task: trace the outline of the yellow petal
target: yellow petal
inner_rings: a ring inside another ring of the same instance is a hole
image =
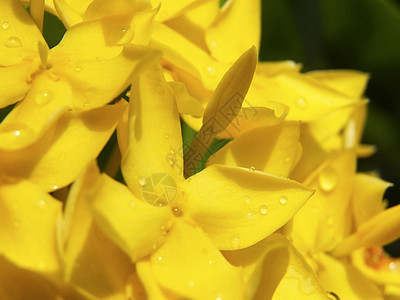
[[[3,142],[0,147],[2,150],[16,150],[21,149],[30,145],[36,141],[56,122],[59,117],[63,115],[72,102],[72,95],[70,87],[66,82],[61,80],[55,81],[50,79],[45,72],[37,76],[29,92],[24,100],[17,105],[0,125],[0,137]]]
[[[146,292],[147,299],[163,300],[172,299],[178,296],[171,292],[164,289],[157,283],[152,271],[150,259],[144,259],[137,262],[136,267],[139,279],[140,278]]]
[[[306,73],[305,76],[314,78],[326,86],[334,89],[351,97],[359,98],[363,95],[369,76],[367,73],[349,70],[325,70],[323,71],[314,71]]]
[[[39,274],[19,268],[3,257],[0,257],[0,298],[5,300],[22,299],[33,299],[54,300],[59,299],[55,291]]]
[[[224,254],[233,265],[243,267],[247,278],[248,297],[250,299],[328,299],[327,294],[321,285],[312,269],[301,255],[291,244],[285,237],[279,234],[274,234],[251,247],[235,251],[225,251]]]
[[[263,107],[255,107],[251,106],[247,107],[242,107],[239,112],[236,116],[234,120],[226,127],[224,131],[217,135],[217,138],[224,139],[230,139],[235,138],[240,135],[246,132],[259,127],[264,126],[269,126],[276,125],[282,122],[286,116],[288,112],[288,107],[282,104],[278,103],[275,105],[268,103],[269,108]]]
[[[238,56],[252,46],[259,48],[261,29],[261,12],[260,1],[235,0],[227,2],[220,15],[216,19],[213,25],[207,29],[205,37],[208,46],[211,52],[212,56],[218,60],[229,63],[234,62]]]
[[[169,0],[152,0],[150,1],[153,6],[153,7],[157,6],[161,4],[159,13],[157,16],[156,20],[160,22],[162,22],[175,17],[179,16],[179,14],[183,13],[183,10],[194,3],[198,2],[202,2],[203,1],[195,0],[183,0],[179,1]]]
[[[125,286],[127,278],[134,270],[134,266],[127,255],[113,243],[109,240],[93,221],[86,200],[87,192],[92,185],[98,175],[96,170],[88,169],[74,184],[71,188],[65,209],[65,223],[68,227],[64,242],[65,246],[64,254],[65,270],[65,279],[69,282],[88,292],[95,297],[103,299],[115,299],[119,297],[122,299],[125,295]]]
[[[137,12],[146,9],[150,8],[150,4],[145,0],[114,0],[112,3],[106,0],[95,0],[90,3],[84,14],[85,21],[96,19],[100,19],[116,15],[122,15]]]
[[[220,12],[219,1],[202,1],[202,3],[198,3],[198,5],[190,7],[189,9],[185,10],[184,18],[195,26],[199,28],[203,31],[203,37],[205,28],[206,29],[213,23]],[[187,36],[189,35],[189,30]],[[203,42],[204,44],[204,39]]]
[[[202,231],[200,228],[190,225],[184,222],[177,222],[171,231],[165,244],[157,250],[151,258],[151,266],[154,276],[161,286],[185,298],[196,299],[228,299],[235,298],[242,299],[244,292],[244,285],[241,270],[230,265]]]
[[[354,151],[346,151],[335,157],[321,166],[317,172],[309,177],[306,181],[308,187],[316,190],[315,194],[294,217],[293,234],[294,245],[297,245],[298,239],[306,244],[307,249],[313,253],[320,251],[325,251],[333,249],[342,239],[348,235],[351,225],[350,199],[353,186],[353,178],[355,170],[355,155]]]
[[[329,153],[321,147],[320,143],[317,142],[315,138],[311,133],[308,124],[302,124],[301,129],[300,140],[303,151],[300,159],[289,177],[300,182],[304,182],[311,174],[315,172],[318,167],[325,161],[329,158]]]
[[[187,204],[188,217],[192,218],[206,233],[220,249],[228,250],[244,248],[255,244],[285,224],[304,204],[314,192],[291,180],[248,169],[218,165],[211,165],[199,173],[189,178],[186,191],[189,200]]]
[[[173,90],[166,82],[159,66],[154,65],[147,71],[140,76],[133,82],[131,96],[133,101],[130,101],[129,142],[128,148],[123,158],[122,165],[122,171],[126,182],[135,195],[140,199],[143,186],[140,182],[141,178],[147,178],[152,175],[161,173],[168,174],[178,185],[183,179],[182,174],[183,170],[182,153],[182,141],[179,116]]]
[[[14,65],[22,61],[27,56],[36,55],[37,51],[37,43],[40,41],[45,42],[39,30],[22,4],[17,0],[3,0],[0,5],[0,66],[9,66]]]
[[[54,5],[58,16],[64,25],[67,29],[74,25],[82,22],[84,13],[89,5],[94,0],[54,0]]]
[[[195,117],[202,117],[203,115],[204,110],[202,106],[199,101],[195,98],[189,95],[184,84],[180,82],[168,82],[168,83],[174,91],[176,103],[177,103],[179,113],[182,114],[189,114]]]
[[[207,89],[214,90],[225,72],[228,69],[229,65],[218,62],[211,58],[208,53],[166,25],[156,22],[154,25],[154,30],[152,34],[152,40],[150,44],[152,47],[163,50],[163,58],[174,65],[180,68],[201,80],[203,84]]]
[[[297,151],[297,146],[299,142],[300,127],[298,122],[285,122],[275,126],[261,127],[245,133],[241,135],[211,156],[208,161],[208,165],[215,164],[222,164],[250,168],[279,176],[288,177],[291,170],[295,162]]]
[[[27,178],[41,186],[45,190],[50,191],[67,185],[77,178],[82,169],[92,160],[96,158],[108,140],[127,105],[121,101],[120,103],[96,109],[86,112],[68,112],[55,123],[46,133],[34,143],[28,147],[14,151],[0,151],[0,161],[3,171],[10,176]],[[54,173],[52,170],[58,170]]]
[[[126,253],[130,256],[134,262],[148,255],[164,242],[166,238],[165,234],[173,225],[171,221],[172,213],[168,207],[156,207],[139,200],[131,193],[127,187],[117,182],[103,174],[98,180],[89,199],[94,218],[97,224],[106,235]]]
[[[5,107],[18,101],[23,99],[26,94],[29,90],[30,85],[26,79],[28,74],[32,67],[30,63],[24,63],[13,66],[5,67],[0,67],[0,78],[7,78],[7,80],[2,80],[0,83],[0,93],[2,96],[0,104],[1,108]]]
[[[362,173],[358,173],[355,177],[353,194],[352,201],[352,206],[353,214],[356,226],[359,226],[366,221],[381,212],[383,208],[382,205],[383,194],[388,187],[392,186],[392,184],[381,179],[377,177]]]
[[[382,247],[372,247],[370,248],[362,248],[355,251],[351,255],[351,260],[354,265],[361,273],[372,281],[382,285],[393,285],[400,286],[400,262],[399,258],[393,258],[386,254]]]
[[[124,26],[127,21],[126,18],[120,18],[118,16],[97,21],[84,22],[73,27],[68,30],[60,44],[50,51],[51,56],[50,63],[52,63],[54,71],[58,76],[68,81],[73,91],[73,106],[77,108],[87,109],[101,106],[111,101],[124,91],[129,85],[133,77],[138,75],[150,62],[154,62],[158,59],[160,54],[156,51],[143,46],[115,46],[122,35],[130,35],[129,31],[124,32]]]
[[[59,251],[57,244],[57,224],[61,216],[61,203],[56,200],[43,191],[37,186],[28,181],[20,181],[16,182],[3,182],[0,188],[0,199],[1,212],[0,223],[0,253],[16,266],[41,273],[46,273],[52,276],[56,275],[60,270],[60,264],[58,255]]]
[[[380,289],[365,277],[353,266],[344,260],[338,260],[328,255],[322,253],[318,255],[317,260],[319,266],[318,277],[326,290],[334,293],[341,299],[349,299],[360,300],[369,299],[378,300],[383,299]]]
[[[385,210],[374,216],[367,221],[360,224],[356,232],[344,239],[332,252],[333,255],[338,256],[343,256],[356,249],[361,247],[378,246],[385,245],[395,240],[400,237],[400,221],[399,217],[400,209],[400,205],[398,205]]]
[[[347,96],[323,85],[317,80],[313,78],[304,76],[294,71],[282,72],[272,76],[267,76],[260,73],[255,78],[246,98],[252,106],[263,107],[268,107],[268,101],[274,101],[282,103],[290,108],[287,118],[289,120],[301,120],[305,122],[318,119],[322,116],[326,115],[343,107],[346,107],[359,101],[359,99]]]
[[[208,104],[204,112],[203,119],[203,125],[195,137],[185,155],[185,177],[190,176],[199,162],[199,157],[201,158],[212,143],[213,139],[229,125],[239,112],[248,89],[251,83],[257,62],[257,55],[256,50],[253,46],[243,54],[228,71],[224,76],[218,86]]]

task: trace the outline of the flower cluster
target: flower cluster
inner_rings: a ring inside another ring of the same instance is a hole
[[[257,62],[260,33],[260,1],[220,0],[31,0],[29,4],[19,0],[1,0],[0,5],[0,103],[4,117],[0,124],[0,299],[308,299],[400,299],[400,261],[386,254],[381,247],[400,237],[400,205],[385,210],[382,194],[390,184],[372,174],[356,173],[356,159],[374,153],[374,147],[360,144],[368,100],[362,98],[368,75],[360,72],[343,70],[300,72],[301,66],[291,61]],[[67,29],[60,43],[50,50],[42,34],[44,9],[57,16]],[[98,156],[115,131],[118,140],[101,173],[97,165]],[[182,138],[182,124],[187,124],[197,132],[192,138]],[[215,140],[224,143],[218,151],[210,150]],[[124,179],[116,176],[120,169]]]

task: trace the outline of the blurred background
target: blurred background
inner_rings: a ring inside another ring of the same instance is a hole
[[[370,73],[370,79],[366,92],[366,97],[370,99],[367,121],[363,139],[363,143],[376,145],[378,152],[371,157],[359,160],[358,165],[358,171],[376,171],[384,180],[394,183],[394,187],[388,189],[385,196],[391,206],[400,203],[400,0],[304,0],[300,1],[284,0],[262,0],[262,34],[260,54],[260,60],[284,60],[289,59],[303,63],[303,71],[322,69],[354,69]],[[400,256],[400,243],[398,242],[386,248],[393,255]]]

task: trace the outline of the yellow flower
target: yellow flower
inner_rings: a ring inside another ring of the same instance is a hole
[[[141,260],[150,255],[150,266],[143,265],[143,275],[149,267],[158,284],[172,292],[192,298],[222,297],[235,292],[244,293],[240,272],[225,262],[218,249],[233,250],[251,246],[264,238],[286,223],[313,193],[296,182],[249,169],[216,165],[211,166],[185,180],[183,175],[181,130],[173,90],[164,80],[160,68],[154,67],[134,80],[130,105],[129,144],[123,156],[122,169],[128,188],[105,175],[101,176],[93,188],[90,203],[94,218],[105,233],[139,265]],[[220,112],[223,103],[236,94],[245,94],[254,71],[251,65],[255,65],[255,51],[252,49],[245,53],[225,76],[216,91],[207,116],[212,112]],[[216,115],[212,122],[225,122],[222,115]],[[238,103],[231,101],[228,105],[234,107]],[[239,79],[247,81],[237,85]],[[194,265],[194,269],[185,267]]]
[[[124,111],[127,107],[127,103],[121,101],[114,105],[108,105],[88,111],[69,111],[65,113],[57,120],[53,124],[47,132],[30,145],[21,149],[11,151],[5,150],[0,150],[0,166],[1,164],[0,176],[11,178],[23,178],[28,179],[41,187],[44,191],[53,191],[68,185],[77,178],[79,174],[87,165],[91,161],[96,158],[110,137],[121,117]]]
[[[124,46],[117,45],[124,34],[124,27],[126,20],[112,17],[80,24],[68,30],[60,44],[49,51],[45,41],[34,23],[22,5],[16,0],[7,0],[0,4],[0,16],[2,20],[6,20],[0,33],[1,44],[0,65],[0,76],[9,80],[1,82],[0,89],[2,95],[1,108],[23,99],[10,113],[0,126],[1,148],[7,150],[19,149],[30,145],[46,131],[62,113],[69,109],[87,110],[102,106],[117,97],[129,84],[133,76],[137,75],[146,64],[157,59],[159,54],[144,47],[134,46]]]

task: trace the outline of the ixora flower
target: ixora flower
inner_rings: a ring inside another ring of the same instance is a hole
[[[139,277],[152,287],[148,272],[149,267],[156,286],[171,293],[191,298],[214,298],[244,293],[241,272],[227,263],[217,249],[232,250],[251,246],[272,233],[286,223],[314,192],[293,181],[249,169],[216,165],[211,166],[185,180],[183,176],[182,145],[178,112],[172,88],[166,83],[159,67],[155,66],[133,81],[130,108],[129,144],[123,156],[122,171],[129,188],[102,174],[92,188],[89,204],[96,222],[109,238],[113,241],[138,264]],[[245,95],[250,83],[256,62],[255,49],[249,49],[235,64],[222,80],[210,104],[210,111],[217,110],[237,93]],[[233,106],[238,103],[227,103]]]
[[[125,46],[119,45],[125,34],[123,29],[128,19],[110,17],[79,24],[68,30],[60,44],[50,50],[33,21],[19,1],[15,0],[1,1],[0,17],[3,21],[0,36],[1,41],[0,68],[1,78],[8,78],[7,82],[3,81],[0,87],[2,97],[0,105],[4,107],[21,100],[17,105],[0,125],[1,148],[5,150],[19,149],[30,145],[47,130],[62,113],[70,109],[87,110],[102,106],[113,100],[128,86],[130,81],[144,68],[149,61],[154,61],[159,57],[158,53],[143,46]]]

